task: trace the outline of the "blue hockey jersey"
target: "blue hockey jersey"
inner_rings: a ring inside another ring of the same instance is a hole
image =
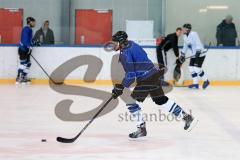
[[[146,79],[158,71],[154,66],[154,65],[151,60],[147,57],[147,53],[143,50],[143,48],[139,46],[139,45],[132,41],[129,41],[128,45],[124,48],[122,49],[120,53],[119,60],[121,63],[126,73],[122,83],[123,86],[128,88],[135,80],[136,78],[138,82]]]
[[[32,45],[32,41],[33,33],[32,29],[28,26],[26,26],[22,29],[21,36],[21,40],[19,46],[19,47],[22,51],[26,51],[27,52]]]

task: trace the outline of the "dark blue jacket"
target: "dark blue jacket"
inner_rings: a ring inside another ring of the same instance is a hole
[[[26,26],[22,29],[21,36],[21,40],[19,46],[19,48],[23,51],[28,52],[29,49],[32,45],[32,41],[33,33],[32,29],[28,26]]]
[[[119,59],[126,73],[122,83],[123,86],[128,88],[135,80],[140,81],[144,80],[149,77],[155,73],[159,72],[158,71],[154,66],[154,65],[151,60],[147,57],[147,53],[143,50],[143,48],[139,46],[139,45],[132,41],[129,41],[128,45],[124,48],[121,51]]]
[[[235,24],[233,23],[227,24],[225,20],[223,20],[222,23],[220,23],[217,27],[217,31],[216,35],[217,41],[217,45],[223,44],[221,45],[225,46],[235,46],[236,44],[237,32],[235,26]]]

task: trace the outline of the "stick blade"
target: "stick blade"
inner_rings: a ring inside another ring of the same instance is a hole
[[[60,82],[52,80],[51,78],[49,81],[50,84],[59,85],[63,85],[64,83],[65,82]]]
[[[114,50],[116,46],[116,42],[110,41],[106,43],[105,43],[103,47],[105,48],[103,49],[107,52],[111,52],[114,51]]]
[[[55,85],[63,85],[65,83],[61,82],[54,82]]]
[[[56,139],[58,142],[65,143],[72,143],[76,140],[73,138],[74,139],[69,139],[61,137],[57,137]]]

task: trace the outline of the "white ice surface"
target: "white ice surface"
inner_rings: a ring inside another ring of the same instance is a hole
[[[73,99],[74,101],[70,111],[74,113],[79,113],[93,109],[101,101],[90,98],[60,94],[54,91],[48,86],[32,86],[18,87],[10,85],[0,85],[0,160],[95,160],[199,160],[219,160],[240,159],[240,108],[239,104],[240,100],[240,87],[211,87],[205,91],[192,91],[185,88],[175,88],[168,96],[179,104],[187,111],[192,110],[193,115],[199,119],[199,123],[193,131],[189,133],[183,130],[183,122],[171,122],[165,121],[147,122],[148,135],[146,139],[138,141],[130,141],[127,136],[130,132],[135,130],[134,124],[128,121],[120,122],[119,114],[127,112],[126,106],[121,99],[116,109],[106,115],[95,120],[78,140],[72,144],[62,144],[55,141],[56,136],[71,137],[77,134],[86,122],[65,122],[56,117],[55,112],[55,107],[58,102],[64,99]],[[158,114],[158,107],[149,99],[141,105],[144,113]],[[110,91],[112,87],[98,87],[98,89],[106,90]],[[44,144],[41,139],[48,139]]]

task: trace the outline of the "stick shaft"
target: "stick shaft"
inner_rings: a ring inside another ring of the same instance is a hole
[[[76,140],[86,129],[97,117],[104,109],[110,102],[113,98],[113,96],[107,101],[106,102],[99,110],[93,117],[84,127],[80,132],[75,138]]]
[[[45,70],[41,65],[32,54],[31,56],[38,65],[46,75],[53,83],[56,83]]]
[[[208,52],[208,51],[211,46],[211,42],[210,42],[207,49],[200,54],[203,54]],[[191,56],[184,59],[187,59],[192,58],[196,56],[194,55],[195,56]]]

